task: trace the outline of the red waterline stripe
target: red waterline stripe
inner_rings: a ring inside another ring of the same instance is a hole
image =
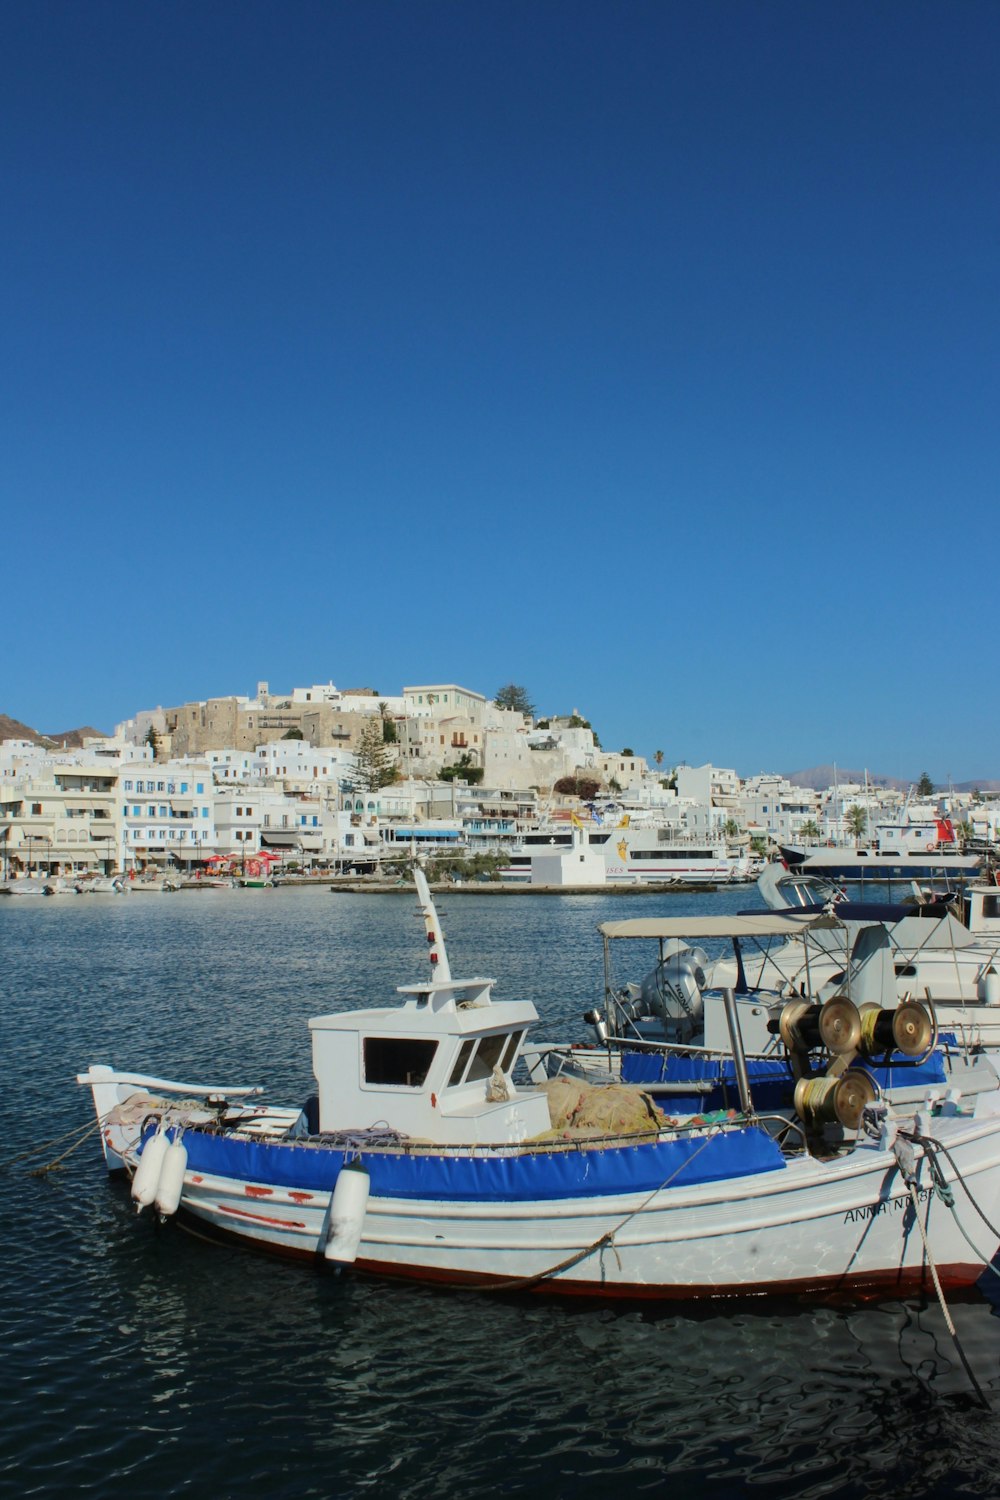
[[[297,1229],[305,1229],[305,1223],[297,1221],[287,1221],[252,1213],[242,1209],[228,1206],[223,1204],[215,1204],[219,1212],[265,1224],[273,1225],[280,1228]]]

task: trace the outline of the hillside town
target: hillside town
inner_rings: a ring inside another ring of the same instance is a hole
[[[939,840],[986,851],[998,841],[1000,796],[935,790],[924,777],[918,789],[839,781],[824,789],[797,786],[781,774],[740,775],[731,768],[671,764],[666,751],[607,750],[582,714],[536,716],[524,689],[509,684],[493,698],[454,683],[421,684],[384,697],[369,689],[340,692],[331,682],[275,693],[262,681],[252,696],[228,696],[141,711],[106,736],[87,736],[77,748],[11,737],[0,741],[0,880],[36,877],[264,877],[273,873],[378,875],[418,849],[484,875],[539,880],[552,885],[679,879],[710,881],[752,879],[762,859],[786,845],[878,846],[880,827],[908,825],[923,848]]]

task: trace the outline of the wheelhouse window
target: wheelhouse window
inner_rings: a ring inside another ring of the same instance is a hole
[[[448,1087],[454,1087],[461,1082],[475,1043],[475,1038],[469,1038],[463,1042],[449,1080]]]
[[[477,1042],[475,1038],[466,1039],[462,1044],[447,1086],[454,1087],[462,1083],[489,1079],[498,1063],[503,1071],[509,1071],[525,1032],[518,1031],[483,1037]]]
[[[489,1078],[498,1062],[507,1039],[507,1032],[496,1035],[483,1037],[480,1042],[472,1059],[467,1075],[466,1081],[484,1080]]]
[[[367,1084],[409,1088],[419,1088],[423,1086],[438,1047],[438,1041],[383,1037],[365,1037],[363,1044],[364,1076]]]
[[[500,1065],[503,1072],[509,1073],[511,1069],[524,1033],[524,1031],[511,1033],[507,1046],[504,1051]]]

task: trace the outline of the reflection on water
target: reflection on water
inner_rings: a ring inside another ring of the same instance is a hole
[[[23,1495],[94,1494],[462,1497],[476,1493],[606,1495],[618,1482],[639,1493],[661,1489],[668,1474],[672,1495],[734,1495],[765,1485],[770,1496],[989,1496],[999,1493],[1000,1421],[975,1404],[938,1310],[915,1302],[846,1308],[757,1303],[635,1311],[524,1298],[513,1301],[334,1277],[216,1246],[134,1214],[123,1188],[106,1183],[91,1141],[56,1174],[35,1179],[16,1167],[0,1176],[0,1245],[3,1267],[0,1470]],[[92,1060],[269,1085],[278,1099],[297,1100],[309,1081],[307,1015],[378,998],[417,975],[424,955],[412,897],[352,898],[317,892],[217,892],[142,901],[10,902],[0,909],[8,1157],[84,1122],[91,1105],[70,1079]],[[446,918],[456,969],[497,975],[501,994],[534,999],[549,1036],[581,1031],[579,1013],[600,998],[598,920],[658,909],[658,898],[453,898]],[[967,1356],[1000,1411],[997,1326],[992,1303],[980,1297],[952,1309]],[[712,897],[715,910],[747,906],[745,891]]]

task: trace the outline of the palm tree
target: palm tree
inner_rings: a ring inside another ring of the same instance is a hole
[[[809,819],[800,826],[799,831],[799,835],[805,842],[817,842],[820,838],[820,831],[814,820]]]
[[[654,753],[654,762],[658,768],[662,765],[664,758],[664,753],[661,749],[657,749]]]
[[[867,812],[861,806],[854,804],[846,812],[845,821],[856,842],[864,832],[867,825],[868,817]]]

